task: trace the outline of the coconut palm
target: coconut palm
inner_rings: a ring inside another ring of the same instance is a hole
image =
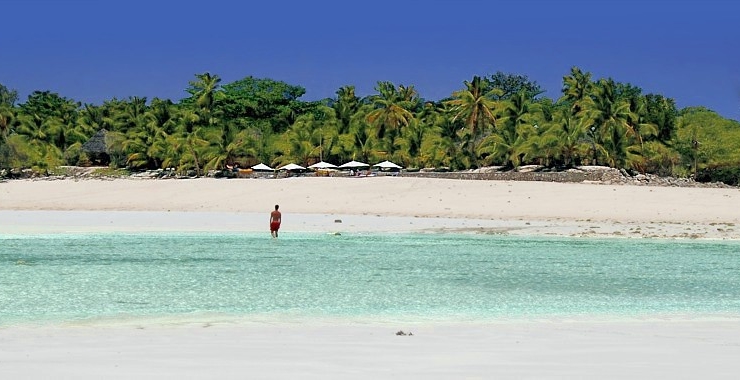
[[[197,79],[189,82],[190,86],[186,91],[191,94],[195,104],[200,110],[208,114],[212,111],[216,97],[216,92],[222,79],[217,75],[212,75],[207,72],[195,75]]]
[[[318,157],[319,153],[318,142],[314,140],[317,135],[303,123],[296,123],[283,134],[276,148],[281,152],[278,156],[272,163],[275,165],[284,165],[292,162],[304,165],[313,157]]]
[[[346,133],[349,131],[349,127],[352,116],[356,113],[360,106],[360,99],[355,94],[355,86],[342,86],[336,92],[337,98],[333,105],[340,128],[338,132],[339,134]]]
[[[466,142],[465,145],[469,147],[470,161],[474,166],[477,165],[477,154],[474,148],[480,143],[480,139],[489,134],[490,130],[496,127],[496,113],[501,104],[497,101],[493,100],[496,96],[501,96],[501,90],[490,88],[479,76],[474,76],[472,82],[464,81],[466,88],[463,90],[457,91],[452,94],[452,99],[444,102],[453,116],[452,122],[460,122],[465,130],[461,135]]]
[[[395,149],[395,138],[401,134],[401,130],[409,125],[414,118],[413,110],[417,107],[419,102],[418,95],[413,86],[405,87],[401,85],[397,88],[390,82],[379,82],[375,89],[379,94],[369,97],[374,110],[367,114],[366,119],[368,123],[376,128],[376,137],[382,142],[387,153],[392,155]]]
[[[620,149],[624,144],[621,137],[617,142],[608,141],[619,133],[624,133],[625,138],[634,140],[640,147],[642,143],[642,137],[634,121],[638,119],[637,115],[632,111],[629,99],[620,98],[615,91],[616,85],[612,79],[600,79],[596,86],[593,101],[588,107],[583,110],[593,122],[591,128],[592,138],[606,150],[605,159],[614,163],[614,159],[609,157],[621,156],[619,152],[610,152],[609,149]],[[655,127],[646,123],[643,127],[646,133],[651,135],[658,132]],[[597,160],[598,156],[593,158]]]
[[[87,104],[82,107],[79,113],[76,122],[76,128],[79,128],[86,136],[90,137],[101,129],[112,130],[110,123],[113,120],[105,117],[105,108],[102,106],[96,106]]]
[[[394,158],[398,159],[402,163],[407,167],[413,166],[418,167],[422,161],[422,148],[430,128],[418,120],[414,120],[406,129],[405,127],[403,134],[397,138],[396,143],[397,147],[399,148]]]
[[[10,133],[11,128],[14,122],[15,122],[16,114],[12,106],[0,103],[0,142],[2,142]]]
[[[549,125],[539,139],[539,146],[544,150],[552,149],[555,153],[554,158],[559,161],[566,167],[572,166],[578,158],[585,154],[588,150],[588,146],[586,137],[589,130],[590,122],[587,118],[583,117],[574,116],[570,110],[566,109],[561,109],[555,116],[555,120]]]
[[[15,111],[13,107],[7,104],[0,103],[0,168],[9,167],[11,155],[12,156],[10,147],[7,142],[9,135],[10,137],[11,130],[16,119]]]
[[[469,168],[472,164],[466,139],[470,136],[467,130],[463,128],[458,120],[453,120],[453,116],[446,105],[443,105],[442,112],[429,129],[422,144],[422,164],[434,167],[446,167],[456,170]]]
[[[488,90],[480,77],[474,76],[472,82],[464,81],[466,89],[454,92],[451,99],[446,102],[450,109],[453,115],[453,121],[460,120],[473,136],[477,136],[481,134],[489,128],[495,127],[496,123],[496,119],[495,114],[499,105],[493,98],[501,90],[495,89]]]
[[[570,110],[573,115],[579,114],[581,111],[590,107],[592,101],[592,97],[594,89],[594,85],[591,79],[591,73],[584,73],[577,67],[572,67],[570,75],[563,77],[563,95],[558,101],[570,104]]]
[[[203,162],[208,158],[202,153],[211,143],[201,135],[203,133],[203,129],[199,129],[194,132],[181,137],[181,145],[183,149],[183,153],[181,159],[181,167],[185,168],[190,167],[194,168],[196,175],[200,176],[203,172]]]
[[[29,158],[29,165],[40,170],[44,170],[61,164],[62,160],[62,152],[51,140],[52,136],[48,134],[48,130],[53,129],[48,126],[57,122],[56,118],[45,119],[38,115],[21,114],[19,117],[16,132],[20,139],[16,141],[21,150],[30,150],[27,155]]]
[[[641,147],[646,140],[650,140],[658,136],[659,130],[657,125],[649,121],[647,97],[643,96],[639,96],[634,99],[630,100],[631,119],[628,121],[629,130],[638,141]]]
[[[633,169],[644,172],[644,159],[642,155],[642,145],[628,134],[627,128],[624,125],[618,124],[609,130],[610,136],[605,141],[604,146],[606,154],[605,161],[608,166],[620,168]]]
[[[122,109],[114,115],[114,130],[121,131],[122,136],[115,140],[121,142],[120,148],[126,157],[127,166],[134,169],[153,168],[159,167],[158,162],[151,156],[149,150],[155,140],[165,137],[164,132],[160,126],[152,122],[152,116],[146,104],[146,98],[133,97],[122,103]]]
[[[317,132],[319,141],[319,159],[325,161],[343,161],[346,156],[350,153],[347,148],[349,144],[347,144],[349,133],[349,125],[345,127],[336,116],[336,112],[331,108],[323,106],[319,106],[315,112],[313,120],[315,133]]]
[[[526,144],[530,137],[537,136],[537,132],[535,128],[538,110],[538,104],[533,102],[525,92],[521,91],[501,104],[501,114],[496,131],[485,138],[477,148],[480,154],[486,156],[486,163],[502,162],[505,167],[516,167],[520,165],[524,156],[531,152],[536,152],[534,144]]]
[[[379,147],[380,143],[372,128],[367,122],[367,111],[369,107],[362,107],[352,119],[350,126],[350,130],[348,134],[341,137],[342,141],[348,148],[348,155],[344,157],[342,161],[350,159],[357,159],[364,162],[368,162],[372,158],[379,156]]]

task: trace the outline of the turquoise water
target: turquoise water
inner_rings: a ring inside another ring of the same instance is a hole
[[[618,239],[533,238],[498,236],[443,234],[384,234],[364,235],[283,234],[277,241],[264,234],[168,233],[137,234],[0,235],[0,325],[117,319],[178,318],[201,316],[246,319],[266,316],[299,318],[341,318],[371,320],[483,321],[504,318],[539,318],[575,316],[740,315],[740,246],[739,242],[669,241]]]

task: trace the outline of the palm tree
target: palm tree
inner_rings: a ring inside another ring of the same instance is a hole
[[[342,160],[348,155],[347,144],[349,133],[350,124],[343,126],[341,121],[336,116],[336,112],[331,108],[323,106],[319,106],[312,116],[314,133],[319,141],[319,159],[325,161],[332,161],[337,162]]]
[[[105,117],[105,110],[103,106],[97,106],[85,104],[79,113],[76,122],[76,127],[89,138],[101,129],[112,130],[111,122],[113,120]]]
[[[426,140],[422,144],[422,164],[434,167],[445,167],[457,170],[470,168],[472,165],[469,143],[471,135],[468,130],[462,127],[459,120],[453,120],[453,116],[445,102],[442,105],[441,112],[426,134]]]
[[[570,105],[570,110],[573,115],[578,115],[581,111],[590,107],[592,100],[594,85],[591,79],[591,73],[584,73],[577,67],[572,67],[570,75],[563,77],[563,95],[559,100],[559,102],[564,102]]]
[[[500,93],[500,89],[486,89],[480,77],[475,76],[471,82],[465,81],[466,89],[454,92],[451,99],[445,103],[452,108],[450,110],[453,115],[453,121],[460,120],[473,136],[477,136],[484,132],[487,128],[496,126],[496,120],[495,113],[499,105],[493,98],[496,94]]]
[[[534,146],[526,143],[531,137],[538,135],[535,128],[537,114],[539,110],[537,103],[532,102],[525,92],[522,91],[512,96],[508,101],[503,102],[500,119],[495,133],[485,138],[478,148],[481,154],[488,155],[485,160],[491,164],[497,160],[502,160],[505,167],[518,167],[522,162],[523,157],[528,153],[532,153]]]
[[[642,139],[635,127],[631,122],[637,118],[630,108],[630,103],[628,99],[620,99],[615,92],[615,82],[611,79],[600,79],[596,87],[593,101],[588,108],[584,108],[583,112],[587,113],[589,117],[593,122],[591,130],[594,140],[606,149],[606,153],[607,161],[617,162],[607,157],[614,157],[621,154],[615,151],[609,151],[609,149],[617,149],[623,145],[620,137],[620,142],[614,142],[608,141],[619,133],[624,133],[626,138],[633,138],[641,144]],[[596,156],[593,160],[597,160]]]
[[[217,75],[212,75],[207,72],[202,74],[195,74],[197,80],[189,82],[190,86],[187,90],[192,96],[196,104],[200,110],[208,114],[212,111],[216,97],[215,94],[222,79]]]
[[[330,160],[329,157],[342,158],[347,153],[346,149],[348,145],[347,137],[343,137],[338,133],[339,123],[335,116],[335,112],[331,107],[321,105],[312,113],[301,115],[286,132],[282,134],[277,147],[281,154],[280,163],[297,162],[308,165],[320,160]]]
[[[376,128],[376,136],[379,140],[384,142],[385,148],[387,153],[392,155],[395,149],[395,138],[401,134],[401,130],[409,125],[414,118],[412,111],[417,106],[419,101],[417,93],[413,86],[405,87],[401,84],[397,90],[391,82],[379,82],[375,89],[379,94],[370,97],[371,103],[374,108],[367,116],[367,122]]]
[[[185,169],[194,169],[197,176],[202,175],[205,171],[221,168],[226,159],[226,155],[222,146],[222,131],[216,127],[210,127],[202,121],[202,114],[193,109],[183,108],[178,114],[179,121],[177,130],[174,135],[181,150],[180,163],[180,168]]]
[[[319,155],[318,143],[314,139],[316,135],[302,123],[296,123],[284,133],[277,147],[281,153],[272,164],[284,165],[292,162],[305,165],[311,158]]]
[[[146,104],[146,98],[132,97],[127,101],[122,102],[120,112],[114,114],[114,129],[120,131],[121,135],[116,140],[121,142],[120,148],[126,159],[127,165],[131,168],[137,169],[144,168],[154,168],[159,167],[149,154],[149,150],[154,140],[160,138],[164,138],[162,129],[158,125],[151,123],[151,115]]]
[[[181,137],[182,141],[182,146],[184,150],[181,160],[181,166],[186,167],[182,164],[192,165],[189,167],[194,167],[196,175],[199,176],[202,174],[203,166],[203,157],[202,150],[206,148],[210,145],[209,141],[201,136],[201,129],[199,129],[194,132]]]
[[[15,113],[13,107],[6,104],[0,103],[0,169],[9,165],[11,153],[9,148],[6,144],[8,138],[11,132],[11,128],[15,121]]]
[[[24,145],[33,151],[29,155],[29,164],[33,167],[39,169],[48,169],[61,164],[62,152],[51,140],[52,135],[48,134],[49,125],[57,122],[54,117],[47,120],[36,114],[30,115],[22,113],[19,117],[19,124],[16,131]]]
[[[555,159],[560,160],[566,168],[573,165],[578,157],[588,151],[588,146],[586,138],[589,129],[590,121],[584,117],[580,117],[572,115],[571,111],[566,109],[562,109],[556,115],[555,119],[541,136],[539,143],[541,147],[551,147],[555,152]]]
[[[501,95],[501,89],[489,89],[480,77],[474,76],[472,82],[464,81],[466,88],[463,90],[457,91],[452,94],[452,99],[445,102],[453,116],[452,122],[461,122],[465,130],[462,135],[468,140],[467,146],[469,147],[470,161],[473,165],[477,165],[477,155],[475,148],[479,143],[481,138],[487,134],[488,130],[496,127],[496,114],[500,105],[498,101],[493,100],[496,96]]]
[[[0,103],[0,142],[2,142],[10,133],[11,128],[15,120],[15,112],[12,106]]]
[[[353,117],[350,126],[350,130],[348,134],[342,136],[341,140],[347,149],[347,156],[343,157],[343,160],[352,159],[358,159],[364,162],[369,162],[371,157],[375,157],[380,155],[378,149],[380,144],[378,139],[372,128],[367,122],[368,109],[372,106],[364,106]]]
[[[429,129],[426,125],[415,119],[408,127],[404,129],[404,133],[397,138],[397,147],[401,149],[397,150],[396,157],[407,167],[412,166],[418,167],[422,161],[422,148],[427,136]]]
[[[628,135],[627,129],[624,125],[618,124],[609,130],[610,136],[605,140],[606,164],[611,167],[630,169],[634,169],[639,171],[644,172],[644,160],[641,153],[642,149],[642,145],[635,139]]]
[[[336,92],[337,98],[333,105],[336,115],[336,116],[340,123],[339,134],[347,133],[349,129],[349,125],[352,117],[357,111],[360,106],[360,99],[355,94],[355,86],[342,86]]]
[[[648,121],[647,99],[644,95],[630,101],[631,119],[628,123],[630,127],[629,129],[638,140],[640,145],[642,146],[644,142],[658,136],[659,130],[657,125]]]

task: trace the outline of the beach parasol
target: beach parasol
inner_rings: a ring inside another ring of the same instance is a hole
[[[387,160],[374,165],[372,166],[377,167],[378,167],[382,169],[401,169],[402,167],[394,163]]]
[[[333,164],[322,161],[319,162],[312,165],[308,166],[309,169],[326,169],[337,168],[337,166]]]
[[[293,163],[289,163],[291,164],[288,164],[278,168],[278,170],[305,170],[306,168]]]
[[[356,161],[352,161],[348,162],[339,166],[338,168],[344,169],[359,168],[366,167],[370,167],[370,165],[368,164]]]
[[[259,164],[251,167],[252,170],[261,171],[273,171],[274,169],[262,163]]]

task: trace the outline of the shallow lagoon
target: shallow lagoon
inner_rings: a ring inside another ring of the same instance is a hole
[[[276,241],[261,233],[99,233],[89,234],[0,235],[0,325],[161,318],[173,320],[195,317],[203,319],[314,318],[369,320],[478,321],[518,318],[621,317],[740,315],[740,246],[739,242],[629,239],[536,238],[464,234],[284,234]]]

